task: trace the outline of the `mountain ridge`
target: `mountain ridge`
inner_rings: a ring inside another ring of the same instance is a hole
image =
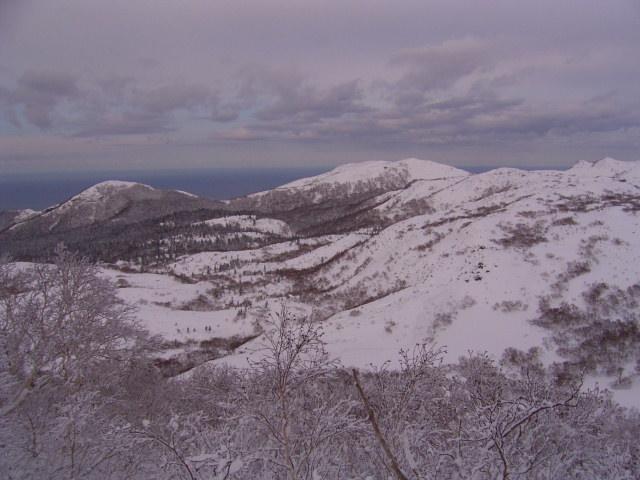
[[[395,360],[398,350],[425,341],[448,347],[445,361],[454,361],[469,350],[484,351],[498,358],[508,349],[537,349],[542,360],[557,370],[579,368],[590,373],[586,384],[612,386],[619,401],[638,405],[640,366],[640,244],[640,164],[606,159],[581,163],[566,171],[501,168],[482,173],[440,176],[432,163],[419,164],[413,178],[399,161],[389,183],[375,181],[386,164],[337,168],[338,177],[353,179],[356,171],[368,170],[358,189],[322,175],[301,181],[277,193],[222,203],[217,206],[150,217],[134,225],[106,220],[85,228],[46,233],[36,239],[0,237],[2,251],[26,252],[16,259],[46,261],[48,248],[59,240],[102,263],[104,275],[120,283],[122,300],[137,306],[140,322],[169,341],[187,345],[213,337],[255,337],[283,302],[295,314],[324,322],[328,352],[350,367]],[[220,361],[242,366],[261,346],[259,336]],[[90,190],[87,203],[96,203]]]

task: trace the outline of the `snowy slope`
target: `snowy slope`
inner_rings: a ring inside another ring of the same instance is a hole
[[[280,187],[277,189],[292,189],[313,187],[323,184],[338,184],[353,183],[387,177],[398,176],[409,182],[416,180],[435,179],[469,175],[468,172],[449,166],[425,160],[411,158],[394,162],[384,161],[374,161],[346,164],[339,166],[327,173],[291,182]]]
[[[250,286],[271,277],[270,286],[260,288],[260,295],[304,304],[318,318],[323,318],[329,352],[348,365],[364,366],[397,359],[397,351],[424,340],[447,348],[446,360],[453,361],[470,351],[487,351],[498,358],[506,348],[541,348],[546,362],[562,361],[549,330],[530,322],[540,316],[540,300],[548,297],[554,306],[564,302],[586,309],[584,293],[600,282],[626,290],[640,282],[640,230],[639,165],[609,160],[579,165],[565,172],[499,169],[481,174],[462,176],[454,181],[419,181],[388,196],[377,209],[388,213],[421,199],[416,214],[378,231],[361,231],[359,241],[350,241],[348,236],[325,237],[330,243],[279,262],[281,267],[301,272],[292,282],[292,274],[273,278],[277,268],[273,261],[259,256],[244,258],[244,299],[258,298]],[[223,361],[241,365],[254,346],[248,344],[235,356]],[[575,273],[575,265],[581,265],[586,271]],[[311,181],[301,181],[295,185],[309,185]],[[627,373],[633,374],[633,365],[628,365]]]
[[[57,233],[94,225],[103,225],[108,222],[123,223],[134,223],[169,214],[178,211],[192,211],[200,208],[215,207],[220,204],[185,192],[160,190],[140,183],[113,180],[102,182],[90,187],[59,204],[48,208],[41,212],[37,212],[19,221],[14,221],[14,225],[9,230],[9,234],[20,235],[27,239],[50,232]]]
[[[626,162],[607,157],[595,162],[581,161],[572,167],[569,172],[582,177],[589,176],[596,176],[611,177],[619,179],[628,179],[638,181],[640,174],[640,170],[636,162]]]
[[[340,202],[344,204],[365,199],[391,191],[405,189],[416,181],[425,180],[457,179],[469,176],[468,172],[453,167],[424,160],[407,159],[393,162],[377,161],[354,163],[342,165],[324,174],[295,181],[269,191],[255,193],[246,197],[235,199],[228,203],[231,207],[241,209],[246,208],[269,212],[277,210],[293,210],[327,202]]]
[[[276,235],[285,236],[291,235],[291,228],[284,222],[280,220],[269,218],[258,218],[252,215],[232,215],[224,217],[212,219],[197,223],[194,225],[209,225],[213,226],[218,225],[223,227],[240,231],[252,231],[276,234]]]
[[[88,188],[73,197],[62,205],[63,208],[69,208],[70,205],[81,202],[98,202],[106,200],[111,196],[119,192],[133,188],[138,188],[146,190],[155,190],[148,185],[134,182],[110,180],[99,183]]]
[[[141,321],[153,332],[175,341],[202,340],[212,337],[249,336],[264,327],[264,320],[285,305],[297,315],[323,322],[328,351],[346,365],[361,366],[397,361],[397,351],[424,341],[446,348],[445,360],[453,361],[471,351],[486,351],[498,359],[507,348],[539,348],[545,363],[576,361],[575,345],[605,345],[615,333],[598,334],[597,328],[635,319],[640,301],[640,164],[609,159],[579,163],[567,171],[530,171],[502,168],[476,175],[432,162],[411,159],[398,162],[371,162],[341,166],[327,173],[227,203],[230,214],[193,223],[194,227],[220,227],[233,233],[273,236],[271,245],[185,254],[155,268],[154,273],[127,273],[106,268],[105,275],[121,282],[120,296],[137,307]],[[587,382],[612,387],[616,376],[629,377],[630,388],[616,390],[619,400],[640,406],[640,379],[631,353],[617,362],[616,375],[599,366]],[[145,193],[149,187],[111,183],[82,193],[82,204],[101,203],[112,191]],[[242,366],[260,344],[260,336],[221,361]],[[304,217],[323,217],[320,226],[341,223],[337,231],[317,229],[307,234],[288,219],[304,225]],[[549,317],[558,313],[574,322],[597,319],[594,325],[549,324]]]
[[[21,209],[23,210],[18,210],[0,211],[0,231],[10,227],[15,224],[18,224],[26,221],[40,213],[39,211],[35,211],[31,209]]]

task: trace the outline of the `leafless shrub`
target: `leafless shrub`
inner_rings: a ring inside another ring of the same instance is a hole
[[[439,312],[434,315],[432,326],[433,331],[444,328],[452,324],[455,317],[455,313],[451,312]]]
[[[529,219],[537,218],[539,216],[547,213],[543,211],[533,211],[529,210],[527,211],[521,211],[517,213],[517,217],[518,216]]]
[[[561,196],[562,201],[555,206],[559,211],[566,212],[586,212],[598,207],[600,203],[599,199],[593,195],[585,194],[586,195],[566,196]]]
[[[540,360],[540,356],[541,352],[539,348],[535,347],[530,348],[527,352],[510,347],[503,352],[503,354],[499,364],[507,368],[519,371],[525,374],[533,371],[538,374],[542,373],[544,369],[543,365]]]
[[[551,306],[550,300],[543,297],[539,303],[539,317],[533,320],[532,323],[539,326],[550,329],[559,329],[568,326],[576,326],[588,322],[584,314],[576,305],[563,302],[559,305],[555,307]]]
[[[577,365],[585,371],[602,373],[613,377],[619,369],[631,361],[640,361],[640,333],[638,311],[640,296],[640,284],[632,285],[625,290],[602,283],[598,283],[589,287],[583,294],[587,308],[582,309],[575,305],[563,302],[558,306],[551,306],[550,298],[544,298],[540,301],[538,318],[531,320],[534,324],[551,330],[553,339],[557,346],[557,352],[571,363]]]
[[[593,261],[597,261],[597,255],[596,257],[598,243],[604,242],[608,240],[608,236],[604,235],[593,235],[586,239],[581,240],[580,253],[583,257]]]
[[[188,284],[196,284],[197,282],[198,281],[190,276],[183,274],[174,272],[170,272],[171,275],[177,280],[181,283]]]
[[[190,311],[208,311],[213,310],[212,302],[210,300],[206,295],[201,294],[197,296],[197,297],[182,304],[178,308],[179,310]]]
[[[602,199],[607,205],[614,206],[623,206],[623,211],[630,212],[635,212],[640,211],[640,195],[636,195],[628,193],[624,193],[608,193],[604,195]]]
[[[490,197],[498,194],[507,192],[513,188],[513,185],[509,184],[506,184],[501,186],[495,185],[490,186],[481,192],[479,196],[473,199],[472,201],[476,202]]]
[[[129,288],[132,286],[131,285],[127,280],[123,278],[119,278],[115,283],[116,288]]]
[[[575,219],[574,217],[568,216],[570,217],[565,217],[554,220],[551,224],[553,226],[573,226],[578,224]]]
[[[591,271],[591,264],[587,261],[572,261],[567,263],[566,270],[558,275],[556,281],[551,286],[551,287],[557,297],[561,292],[567,288],[567,284],[572,280]]]
[[[525,311],[528,309],[528,305],[519,300],[514,301],[505,300],[499,303],[495,303],[493,306],[493,310],[502,311],[500,312],[507,313],[521,311]]]
[[[439,232],[435,232],[433,238],[431,239],[427,242],[423,244],[417,246],[415,249],[420,252],[429,251],[446,236],[443,234]]]
[[[590,272],[591,268],[589,262],[583,261],[573,261],[568,263],[566,273],[566,279],[567,281]]]
[[[469,295],[465,295],[461,300],[459,303],[459,307],[464,310],[469,308],[473,306],[477,303],[475,299]]]
[[[609,290],[609,286],[605,282],[602,282],[591,285],[582,295],[588,305],[594,306],[600,301],[604,293]]]
[[[507,224],[499,224],[499,226],[507,236],[497,240],[492,241],[507,248],[528,248],[537,244],[548,241],[545,235],[546,229],[543,221],[539,221],[532,225],[523,223],[519,223],[515,225]]]
[[[408,218],[414,216],[430,213],[436,212],[428,198],[415,198],[405,202],[402,206],[402,212],[398,220]]]

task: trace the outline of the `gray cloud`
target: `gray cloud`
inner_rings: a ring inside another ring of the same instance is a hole
[[[146,112],[105,113],[91,120],[91,122],[87,122],[86,126],[75,132],[75,136],[80,137],[94,137],[124,135],[153,134],[170,132],[174,130],[170,125],[169,119],[164,116]]]
[[[333,86],[323,91],[310,86],[301,84],[290,90],[277,89],[277,99],[266,107],[261,109],[256,113],[256,117],[261,120],[270,121],[287,119],[298,122],[310,123],[328,119],[339,118],[348,114],[369,112],[370,108],[362,104],[362,94],[356,81],[352,81]]]
[[[211,93],[206,87],[195,85],[168,85],[148,90],[143,90],[137,91],[133,99],[134,104],[145,111],[161,114],[181,109],[190,109],[205,105],[209,102]]]
[[[448,40],[438,45],[417,48],[405,49],[397,53],[391,58],[390,63],[393,66],[405,67],[407,71],[403,75],[398,85],[404,89],[415,89],[419,91],[426,91],[450,87],[454,83],[463,77],[472,73],[481,67],[486,69],[489,65],[490,53],[490,47],[489,42],[473,38],[458,39]]]
[[[225,103],[210,89],[201,85],[178,83],[143,89],[133,77],[113,76],[100,80],[82,90],[78,86],[79,80],[71,75],[54,72],[39,72],[29,71],[19,78],[14,89],[0,87],[0,105],[4,105],[3,111],[7,120],[16,127],[22,126],[21,117],[41,129],[49,129],[57,127],[80,137],[94,136],[131,135],[165,133],[175,131],[179,128],[175,116],[184,113],[189,117],[224,123],[237,119],[238,112],[232,105]],[[64,101],[71,113],[53,118],[54,110]]]
[[[19,152],[30,138],[29,154],[46,167],[50,144],[66,153],[91,140],[110,154],[149,145],[149,168],[157,160],[159,145],[176,145],[194,156],[181,159],[181,165],[231,157],[248,162],[279,162],[281,158],[317,158],[321,149],[325,163],[341,163],[344,152],[393,157],[404,154],[487,161],[541,148],[562,164],[576,157],[570,150],[595,158],[604,151],[634,152],[640,123],[640,64],[634,62],[640,38],[638,2],[611,0],[605,10],[597,0],[575,2],[498,0],[488,5],[459,0],[408,0],[400,2],[352,1],[347,8],[337,0],[227,2],[185,2],[65,0],[65,9],[44,0],[0,2],[0,144]]]
[[[77,80],[73,75],[51,71],[37,71],[29,70],[18,79],[16,88],[12,90],[3,87],[0,93],[0,99],[3,103],[8,116],[11,123],[17,126],[21,124],[19,120],[18,109],[22,109],[25,118],[32,124],[43,129],[51,127],[52,123],[52,115],[56,107],[63,101],[77,97],[78,93]]]
[[[78,94],[77,79],[71,74],[52,71],[35,71],[31,70],[24,73],[19,80],[19,87],[30,94],[34,94],[39,95],[56,98],[74,97]]]
[[[232,129],[222,133],[217,138],[237,141],[276,140],[304,142],[350,142],[380,146],[389,145],[485,145],[491,142],[521,142],[528,139],[549,138],[555,141],[559,138],[571,139],[576,136],[620,131],[640,127],[640,110],[635,106],[626,105],[618,98],[609,96],[573,105],[562,105],[545,109],[528,105],[523,98],[502,98],[493,92],[475,93],[464,95],[452,96],[442,100],[429,100],[421,97],[414,103],[397,103],[388,108],[370,109],[350,115],[319,122],[313,118],[307,119],[295,112],[264,121],[250,123],[239,129]]]

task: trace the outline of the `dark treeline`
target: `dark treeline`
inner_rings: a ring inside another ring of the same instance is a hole
[[[259,236],[251,235],[250,225],[245,231],[222,225],[206,225],[205,221],[214,218],[225,218],[230,212],[203,210],[178,212],[163,217],[140,221],[134,225],[115,222],[104,222],[67,230],[37,234],[29,230],[14,232],[6,232],[0,236],[0,246],[3,252],[14,259],[24,261],[44,262],[51,261],[58,244],[63,243],[72,251],[77,252],[93,261],[114,263],[120,260],[129,262],[143,269],[152,266],[162,266],[174,260],[179,256],[207,251],[230,251],[256,248],[283,240],[281,236],[263,233]],[[244,215],[244,212],[234,212],[233,215]]]
[[[182,203],[184,199],[167,199],[151,204],[140,201],[114,213],[112,217],[78,226],[53,208],[47,222],[38,216],[13,228],[10,221],[0,232],[0,250],[15,260],[40,262],[50,260],[57,245],[62,242],[71,250],[96,261],[111,263],[122,260],[134,263],[142,269],[155,265],[161,266],[181,255],[210,251],[226,251],[256,248],[287,239],[343,233],[362,228],[378,231],[393,222],[374,211],[374,207],[386,201],[378,196],[389,189],[406,188],[406,179],[396,176],[384,180],[380,185],[375,181],[359,181],[354,184],[321,184],[309,190],[277,189],[261,195],[237,198],[228,203],[204,208]],[[248,215],[257,219],[267,217],[285,221],[294,232],[291,238],[263,233],[259,236],[249,235],[250,229],[228,228],[222,225],[208,225],[202,222],[231,215]],[[429,210],[428,202],[408,202],[403,213],[397,212],[394,221]],[[58,214],[60,222],[51,223]],[[74,218],[83,218],[81,211]]]

